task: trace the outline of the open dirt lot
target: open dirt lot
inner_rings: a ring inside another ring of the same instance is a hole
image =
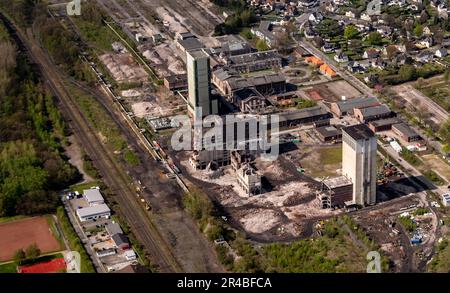
[[[333,176],[337,176],[342,165],[342,149],[341,145],[336,146],[319,148],[315,147],[303,147],[297,150],[286,154],[286,157],[297,166],[304,168],[306,174],[316,178],[319,177]]]
[[[258,170],[263,176],[263,194],[248,197],[238,185],[234,172],[230,166],[224,168],[220,171],[194,170],[184,156],[180,161],[184,176],[198,186],[202,186],[205,192],[215,198],[223,208],[225,213],[229,219],[231,225],[243,231],[254,240],[262,242],[294,239],[300,236],[308,237],[313,233],[313,224],[321,219],[330,217],[340,212],[320,209],[316,203],[315,196],[316,185],[305,176],[290,168],[291,164],[282,158],[278,161],[268,164],[257,159],[256,165]]]
[[[318,92],[325,102],[336,102],[341,100],[343,95],[348,99],[358,98],[362,96],[360,92],[352,86],[346,81],[342,80],[337,81],[316,85],[310,88],[305,88],[306,91],[311,90]]]
[[[118,82],[133,82],[146,81],[148,78],[148,73],[134,61],[133,56],[129,53],[122,54],[105,54],[99,57],[99,58],[109,71],[114,79]]]
[[[0,224],[0,261],[7,261],[12,259],[15,252],[19,249],[25,249],[31,244],[36,243],[42,253],[54,252],[61,249],[59,242],[55,238],[45,217],[35,217],[16,221],[4,223]]]
[[[450,165],[449,165],[436,155],[432,154],[428,154],[430,155],[424,155],[423,158],[426,165],[429,166],[429,169],[433,170],[439,174],[442,177],[448,181],[446,182],[450,182]]]

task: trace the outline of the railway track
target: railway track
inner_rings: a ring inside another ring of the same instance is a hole
[[[83,147],[92,159],[102,175],[105,182],[117,196],[117,201],[124,216],[137,238],[143,245],[151,257],[153,263],[157,266],[159,271],[164,272],[181,272],[182,268],[172,253],[168,245],[152,222],[150,216],[142,207],[136,198],[134,189],[128,177],[117,164],[113,155],[100,140],[95,130],[91,124],[85,117],[72,96],[67,89],[63,80],[55,68],[55,66],[39,46],[31,38],[27,38],[7,17],[0,12],[0,19],[5,25],[21,51],[28,56],[29,60],[36,66],[42,78],[42,82],[49,87],[58,100],[60,109],[69,122],[73,132],[80,142]]]

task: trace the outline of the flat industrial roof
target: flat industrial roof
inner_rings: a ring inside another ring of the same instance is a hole
[[[88,203],[93,202],[104,201],[104,199],[99,190],[95,188],[90,188],[92,189],[87,189],[83,191],[83,194],[86,199]]]
[[[194,51],[189,53],[192,53],[197,52],[201,52],[207,56],[208,55],[201,50],[198,50],[204,48],[205,48],[204,44],[200,42],[197,38],[187,38],[189,39],[179,40],[178,39],[178,43],[187,51]],[[200,57],[205,57],[203,56],[197,56]],[[194,58],[195,56],[191,54]]]
[[[358,108],[363,116],[364,117],[370,117],[375,116],[392,113],[388,106],[384,105],[386,104],[381,104],[381,105]]]
[[[110,213],[110,211],[109,207],[105,204],[99,204],[101,205],[92,206],[76,210],[77,213],[79,217],[87,217],[96,215],[101,214]]]
[[[372,106],[379,105],[380,103],[378,99],[374,97],[364,97],[360,98],[357,98],[343,101],[337,102],[336,103],[341,112],[347,112],[355,108],[359,108]]]
[[[291,121],[301,119],[309,118],[329,114],[327,111],[320,106],[315,106],[313,107],[307,108],[294,111],[283,112],[277,113],[280,117],[280,121]]]
[[[341,131],[336,128],[337,127],[331,126],[324,126],[322,127],[318,127],[314,130],[317,132],[322,135],[322,136],[327,137],[335,136],[341,134]]]
[[[338,176],[340,177],[336,177],[323,180],[323,183],[330,189],[339,187],[351,185],[353,183],[347,177],[343,176]]]
[[[396,129],[404,135],[408,137],[414,137],[419,135],[418,133],[405,123],[402,123],[404,122],[393,125],[392,127]]]
[[[366,125],[364,124],[357,124],[359,125],[355,125],[344,128],[343,131],[356,140],[369,139],[375,136],[374,132]]]
[[[396,117],[391,117],[393,118],[390,118],[378,120],[373,121],[369,122],[369,124],[375,127],[385,126],[390,125],[396,124],[401,122],[401,120],[400,119]]]

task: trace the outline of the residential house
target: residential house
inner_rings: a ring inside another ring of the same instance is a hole
[[[372,60],[371,61],[371,66],[374,68],[382,70],[386,68],[387,64],[388,63],[381,58],[377,58]]]
[[[325,10],[331,13],[337,12],[336,11],[338,7],[336,6],[338,5],[333,4],[335,3],[329,2],[325,4]]]
[[[116,248],[120,249],[121,250],[126,250],[130,248],[130,244],[128,239],[125,235],[121,233],[116,233],[118,234],[114,234],[111,238]]]
[[[335,45],[331,43],[325,42],[323,46],[322,45],[321,50],[325,53],[330,53],[335,51],[336,50],[336,46]]]
[[[425,51],[414,56],[413,58],[416,62],[425,63],[431,62],[434,58],[434,54],[433,52]]]
[[[299,0],[298,2],[298,6],[301,7],[306,7],[308,8],[317,6],[319,3],[319,1],[317,0]]]
[[[371,74],[365,77],[364,78],[365,83],[370,84],[376,84],[378,81],[378,76],[374,74]]]
[[[423,29],[423,35],[428,36],[434,35],[433,34],[429,26],[425,26]]]
[[[334,56],[334,60],[337,62],[341,63],[346,62],[350,61],[349,60],[348,56],[341,51],[338,51]]]
[[[366,71],[366,70],[359,62],[355,61],[350,61],[347,66],[347,70],[351,72],[352,73],[362,73]]]
[[[379,58],[380,56],[380,52],[378,50],[374,49],[369,49],[364,52],[362,57],[365,59],[372,59]]]
[[[354,12],[351,10],[350,10],[346,12],[345,15],[347,17],[352,19],[356,18],[356,16],[355,12]]]
[[[419,44],[424,47],[429,48],[433,46],[434,44],[435,43],[433,38],[431,37],[426,37],[426,38],[420,41]]]
[[[322,14],[319,12],[315,12],[311,13],[308,19],[310,21],[316,23],[320,23],[323,19],[324,18]]]
[[[319,69],[321,73],[331,78],[332,78],[338,75],[336,73],[329,65],[325,64],[322,64]]]
[[[370,22],[372,21],[372,16],[367,13],[362,13],[360,17],[361,20],[364,20]]]
[[[316,31],[312,28],[308,26],[309,27],[305,27],[304,32],[305,37],[308,39],[313,39],[316,35],[317,37],[317,35]]]
[[[319,66],[325,63],[320,59],[314,56],[308,56],[310,57],[306,57],[305,60],[306,63],[312,64],[316,66]]]
[[[448,55],[448,51],[444,48],[440,48],[435,51],[435,56],[439,58],[442,58],[447,56]]]
[[[378,26],[376,30],[377,30],[377,32],[381,34],[381,35],[385,37],[389,37],[393,32],[393,29],[391,27],[383,25],[384,26]]]

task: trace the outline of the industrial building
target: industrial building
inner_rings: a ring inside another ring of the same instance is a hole
[[[177,47],[185,53],[192,52],[190,51],[195,51],[206,48],[205,47],[205,46],[199,39],[195,38],[188,38],[183,40],[181,39],[177,40],[176,43]]]
[[[187,53],[188,90],[189,111],[195,116],[197,115],[196,111],[200,108],[202,112],[202,117],[209,115],[218,113],[218,101],[211,99],[210,62],[209,56],[202,50],[196,50]]]
[[[252,52],[252,48],[248,42],[237,35],[226,35],[224,36],[220,36],[215,38],[220,42],[220,47],[211,49],[214,54],[219,54],[222,56],[232,56],[246,54]]]
[[[392,129],[392,125],[399,123],[401,123],[401,121],[400,119],[396,117],[392,117],[392,118],[383,119],[379,120],[371,121],[368,123],[369,128],[374,132],[377,133],[375,132],[387,131]]]
[[[300,124],[312,123],[318,121],[330,118],[332,115],[320,106],[315,106],[309,108],[301,109],[293,111],[289,111],[277,113],[279,116],[279,120],[280,124],[279,126],[281,129],[296,126]]]
[[[326,142],[337,142],[341,141],[342,135],[342,131],[337,129],[336,127],[327,125],[329,126],[324,126],[315,128],[315,130],[316,134],[321,141],[325,143]]]
[[[164,80],[164,87],[171,91],[183,89],[186,89],[188,86],[187,75],[185,74],[176,74],[178,75],[173,75],[165,77]]]
[[[343,153],[342,174],[352,181],[353,185],[353,203],[361,206],[372,205],[376,203],[376,169],[377,141],[374,132],[368,128],[365,124],[360,124],[358,125],[350,126],[343,129],[343,134],[342,138],[343,142]]]
[[[238,185],[241,187],[248,196],[259,194],[260,194],[262,190],[261,187],[261,177],[251,165],[247,163],[248,164],[245,164],[240,168],[236,171]]]
[[[354,111],[354,116],[362,123],[366,123],[375,120],[391,117],[393,113],[389,108],[389,107],[384,104],[380,104],[380,105],[365,107],[359,108],[355,108]]]
[[[85,222],[91,220],[96,220],[102,218],[108,219],[111,215],[111,212],[109,208],[106,204],[98,204],[100,205],[91,206],[83,208],[78,209],[77,208],[76,213],[78,217],[81,222]]]
[[[242,113],[255,114],[262,114],[270,112],[273,107],[269,107],[270,104],[268,100],[255,89],[253,88],[249,88],[245,89],[242,89],[235,91],[230,99],[231,102],[237,106]]]
[[[225,58],[225,62],[227,67],[240,73],[247,73],[262,70],[269,69],[273,69],[273,70],[281,68],[282,64],[281,58],[276,50],[271,50],[267,51],[259,52],[254,52],[245,54],[232,56]]]
[[[281,74],[277,73],[273,73],[260,76],[246,77],[228,77],[221,83],[215,85],[218,86],[222,85],[222,88],[218,88],[227,96],[231,96],[233,92],[242,89],[249,88],[253,87],[259,92],[264,95],[271,95],[286,92],[286,78]],[[224,77],[226,75],[221,75]]]
[[[344,100],[337,102],[332,103],[330,109],[333,114],[340,118],[341,117],[345,115],[353,115],[354,112],[353,112],[355,108],[361,108],[375,106],[381,105],[378,99],[374,97],[368,98],[364,97],[362,98],[357,98],[348,100]]]
[[[90,206],[94,206],[104,204],[104,199],[100,192],[100,190],[95,188],[91,188],[83,191],[83,195],[86,201],[89,205]]]
[[[401,122],[403,123],[399,123],[392,126],[392,131],[399,136],[402,140],[406,142],[410,142],[417,141],[422,139],[420,135],[418,133],[405,123]]]
[[[353,192],[353,185],[351,181],[345,176],[338,176],[340,177],[329,178],[322,181],[322,185],[321,189],[317,194],[317,198],[320,208],[325,208],[342,207],[346,204],[344,203],[352,200]]]

